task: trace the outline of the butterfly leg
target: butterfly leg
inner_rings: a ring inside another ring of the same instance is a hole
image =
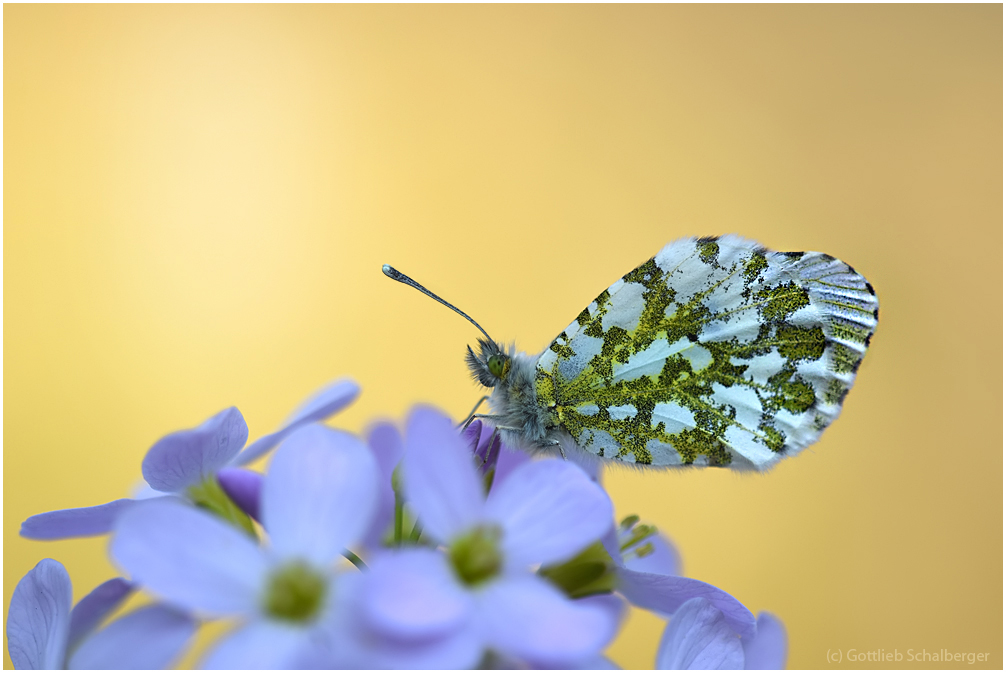
[[[498,427],[494,427],[486,452],[485,456],[480,466],[480,468],[486,465],[493,457],[493,449],[494,445],[497,441],[501,441],[500,432]],[[496,452],[497,456],[499,452],[499,447],[498,447]]]
[[[467,420],[461,428],[462,431],[466,429],[475,419],[494,419],[501,417],[496,415],[490,414],[481,414],[473,413]]]
[[[489,395],[483,395],[477,402],[467,416],[467,419],[461,427],[461,430],[465,430],[473,421],[476,417],[476,413],[475,413],[482,404],[489,399]]]
[[[540,446],[545,449],[556,448],[563,460],[567,459],[561,444],[558,440],[554,439],[550,439],[546,440],[543,440]]]

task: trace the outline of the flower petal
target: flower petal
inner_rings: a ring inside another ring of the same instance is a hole
[[[248,446],[233,462],[237,465],[245,465],[262,456],[299,428],[305,425],[324,420],[352,403],[360,393],[360,386],[350,379],[341,379],[322,388],[306,400],[285,422],[281,429],[268,435],[261,437]]]
[[[389,479],[400,461],[404,453],[404,447],[401,435],[395,425],[387,421],[380,421],[370,426],[366,433],[367,444],[377,461],[381,475]]]
[[[135,669],[146,670],[166,668],[172,663],[195,632],[196,625],[193,619],[184,613],[164,605],[150,605],[136,610],[111,623],[105,628],[84,640],[70,658],[68,669],[115,669],[120,670]]]
[[[750,611],[731,595],[712,585],[691,578],[645,573],[620,568],[616,570],[618,577],[618,589],[630,602],[639,607],[667,615],[673,614],[686,602],[697,597],[704,598],[723,613],[726,620],[737,634],[744,637],[753,636],[755,632],[755,620]]]
[[[484,504],[483,488],[474,466],[471,452],[449,418],[438,411],[427,407],[416,407],[407,421],[403,481],[405,492],[410,505],[424,526],[424,534],[444,543],[480,521]]]
[[[585,606],[590,605],[608,612],[610,617],[617,625],[621,625],[628,613],[629,609],[629,605],[627,601],[619,595],[612,593],[605,594],[597,594],[578,599],[574,603]]]
[[[599,655],[577,662],[569,668],[576,670],[621,670],[619,666],[603,655]]]
[[[249,614],[257,611],[259,596],[267,569],[265,556],[248,535],[210,515],[172,499],[157,499],[138,503],[120,516],[110,548],[111,554],[118,564],[130,573],[133,580],[169,601],[189,609],[200,610],[216,615],[240,613]]]
[[[660,575],[681,575],[681,557],[676,547],[668,537],[659,532],[649,537],[643,542],[627,551],[627,558],[623,556],[624,562],[624,567],[630,570]],[[647,544],[651,545],[652,551],[644,556],[640,557],[634,551]]]
[[[685,603],[673,616],[666,628],[658,648],[656,667],[662,670],[722,670],[744,668],[744,654],[740,639],[719,610],[709,601],[703,598],[693,598]]]
[[[300,557],[326,567],[348,546],[356,542],[370,524],[376,503],[378,470],[375,460],[364,444],[353,435],[318,425],[310,425],[302,428],[284,441],[273,459],[264,483],[262,497],[262,520],[271,540],[273,550],[282,557]]]
[[[120,499],[97,506],[50,511],[29,517],[21,525],[20,535],[25,538],[39,540],[53,540],[101,535],[111,532],[118,516],[135,501],[131,499]]]
[[[10,602],[6,626],[8,649],[13,665],[18,669],[63,669],[68,636],[72,587],[69,576],[62,564],[51,559],[43,559],[18,582]]]
[[[597,540],[610,528],[613,515],[612,505],[606,493],[579,468],[560,460],[541,460],[522,465],[505,481],[490,493],[486,506],[486,517],[500,522],[504,527],[503,547],[507,564],[512,567],[524,567],[535,563],[550,564],[566,560]]]
[[[754,637],[742,639],[742,643],[745,655],[745,670],[785,670],[788,651],[788,641],[785,627],[779,618],[767,612],[760,612],[757,619],[757,632]]]
[[[516,448],[511,448],[507,443],[502,443],[500,449],[496,465],[496,471],[494,476],[493,487],[494,491],[520,466],[531,461],[530,455],[526,452]]]
[[[372,635],[359,630],[352,644],[344,647],[341,657],[351,656],[350,663],[343,664],[344,668],[365,669],[455,670],[475,668],[482,654],[481,641],[475,632],[474,624],[461,624],[458,629],[450,632],[443,637],[429,641],[411,642],[400,642],[387,639],[374,639]]]
[[[163,492],[180,492],[189,486],[197,484],[216,473],[218,469],[228,464],[244,445],[248,436],[248,428],[240,412],[232,406],[212,417],[196,428],[170,434],[157,441],[148,451],[142,462],[142,475],[153,488]]]
[[[489,445],[489,438],[491,435],[491,430],[487,433],[483,433],[483,422],[479,419],[475,419],[465,428],[460,432],[464,440],[472,450],[476,457],[484,459]]]
[[[464,440],[475,459],[479,474],[483,476],[496,469],[502,443],[500,436],[496,433],[494,425],[484,424],[481,420],[475,420],[461,433]]]
[[[369,598],[366,573],[340,575],[336,610],[327,652],[317,652],[318,659],[306,663],[312,668],[381,669],[447,669],[452,670],[470,668],[478,663],[482,653],[482,643],[475,620],[462,620],[439,635],[425,639],[397,639],[384,630],[377,630],[371,627],[369,618],[360,618],[365,612],[363,606]]]
[[[458,584],[442,553],[427,549],[415,549],[380,555],[371,562],[369,571],[361,579],[359,615],[370,628],[396,640],[413,642],[443,637],[470,619],[474,606],[473,598]]]
[[[202,662],[201,667],[207,669],[287,669],[294,668],[303,654],[311,649],[310,631],[302,627],[287,625],[265,620],[258,620],[238,629],[224,637]]]
[[[568,666],[600,654],[616,633],[617,623],[608,610],[589,603],[571,601],[545,581],[532,575],[511,575],[502,578],[485,587],[480,595],[479,618],[489,646],[505,654],[512,655],[538,666]]]
[[[262,487],[264,480],[263,474],[240,468],[230,468],[224,467],[217,474],[217,479],[221,487],[230,499],[245,513],[255,520],[260,522],[260,504]]]
[[[392,475],[404,452],[401,435],[392,423],[381,421],[371,426],[367,433],[367,444],[377,461],[380,473],[376,509],[371,525],[364,537],[362,544],[369,548],[378,547],[394,516],[395,498],[392,482]]]
[[[71,610],[68,641],[68,650],[74,649],[81,639],[89,634],[99,625],[101,621],[118,607],[136,587],[122,578],[115,578],[105,582],[97,587],[75,605]]]

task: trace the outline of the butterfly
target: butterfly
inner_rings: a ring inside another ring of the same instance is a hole
[[[737,235],[677,239],[601,293],[538,355],[519,352],[492,339],[471,317],[386,264],[383,273],[423,292],[464,316],[482,332],[477,351],[468,346],[467,364],[475,380],[489,389],[490,414],[473,414],[491,421],[509,441],[532,451],[567,453],[579,451],[604,461],[653,467],[714,466],[745,470],[765,470],[817,441],[825,428],[837,418],[877,325],[879,304],[873,286],[850,266],[827,254],[812,252],[774,252]]]

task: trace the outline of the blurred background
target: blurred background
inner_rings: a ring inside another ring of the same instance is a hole
[[[815,447],[762,476],[707,470],[660,474],[612,469],[604,477],[620,516],[637,513],[677,541],[687,575],[716,584],[753,609],[780,615],[790,632],[790,667],[828,668],[827,650],[989,652],[987,667],[1002,668],[1002,293],[1002,6],[387,6],[4,6],[4,613],[17,581],[44,556],[67,566],[77,599],[117,572],[106,559],[106,538],[44,543],[18,538],[19,522],[40,511],[102,503],[126,495],[140,479],[139,461],[154,440],[236,404],[255,438],[274,429],[301,399],[332,378],[353,376],[365,391],[333,424],[357,431],[379,416],[401,419],[413,403],[428,401],[461,418],[481,394],[466,372],[462,352],[479,334],[461,318],[380,274],[389,262],[473,315],[495,338],[540,351],[607,285],[678,237],[737,232],[776,250],[819,250],[846,260],[873,283],[881,302],[880,326],[841,416]],[[608,654],[622,667],[651,668],[663,623],[635,611]]]

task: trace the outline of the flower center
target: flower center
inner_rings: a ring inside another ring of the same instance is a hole
[[[499,574],[502,564],[502,555],[498,545],[503,532],[498,526],[479,526],[456,538],[450,546],[450,558],[457,575],[466,585],[473,586],[480,584]]]
[[[326,578],[316,570],[302,561],[293,561],[277,568],[269,578],[265,594],[264,607],[266,614],[280,620],[299,622],[308,621],[315,617],[320,610],[328,588]]]
[[[657,527],[639,523],[638,515],[630,515],[621,522],[618,531],[618,538],[623,561],[628,561],[631,557],[636,556],[643,558],[654,552],[653,542],[647,539],[657,534]]]

